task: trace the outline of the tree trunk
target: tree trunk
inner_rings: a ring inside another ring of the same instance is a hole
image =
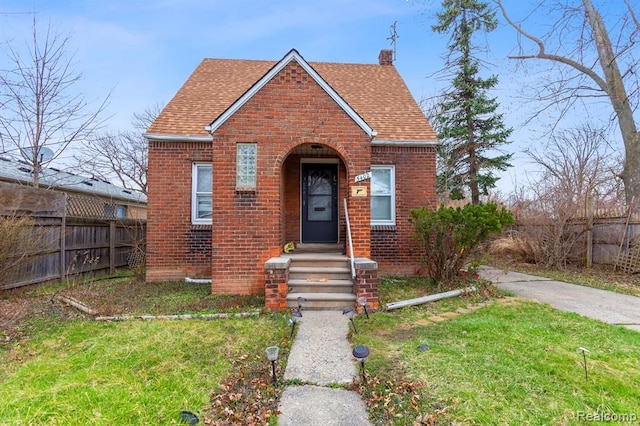
[[[501,0],[495,0],[507,22],[522,36],[535,43],[538,47],[538,52],[530,55],[509,56],[515,59],[530,59],[535,58],[548,60],[566,65],[591,78],[601,91],[607,94],[617,118],[618,124],[624,144],[625,158],[621,177],[624,183],[626,200],[629,204],[634,196],[640,199],[640,137],[633,115],[633,111],[618,64],[618,58],[614,53],[610,38],[601,16],[596,9],[591,0],[582,0],[588,22],[597,50],[599,63],[603,71],[603,77],[588,66],[568,57],[547,53],[543,41],[529,33],[508,17]],[[640,29],[638,22],[629,3],[627,3],[634,24]],[[588,40],[577,40],[578,44],[586,45]],[[558,2],[558,7],[562,7],[563,2]],[[564,7],[569,8],[565,3]]]
[[[611,102],[613,108],[618,118],[618,122],[625,148],[625,158],[622,179],[624,183],[626,200],[628,204],[633,197],[640,197],[640,134],[638,133],[631,106],[629,102],[622,77],[612,48],[612,44],[601,16],[595,8],[591,0],[582,0],[592,31],[597,48],[599,61],[603,71],[607,86],[605,89]]]

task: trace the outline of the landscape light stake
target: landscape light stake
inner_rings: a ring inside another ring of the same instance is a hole
[[[366,346],[360,345],[354,348],[352,354],[361,364],[361,372],[363,383],[366,384],[366,380],[365,361],[368,356],[370,352]]]
[[[298,311],[293,311],[291,320],[292,326],[291,333],[290,337],[293,337],[296,324],[302,319],[302,314]]]
[[[366,304],[367,300],[366,297],[359,297],[357,300],[358,303],[362,306],[365,313],[367,319],[369,319],[369,317]]]
[[[348,307],[343,309],[343,315],[347,315],[347,316],[351,322],[353,327],[356,334],[359,334],[358,330],[354,321],[354,316],[355,312],[353,308],[352,307]]]
[[[585,376],[585,381],[588,381],[588,374],[586,358],[586,353],[587,353],[591,352],[587,349],[583,347],[579,347],[577,350],[578,353],[582,353],[583,357],[583,361]]]
[[[273,346],[266,348],[265,352],[268,359],[271,362],[272,366],[272,382],[274,386],[277,384],[276,367],[276,361],[278,356],[279,348],[278,346]]]

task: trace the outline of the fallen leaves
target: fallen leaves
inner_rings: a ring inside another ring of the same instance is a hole
[[[247,366],[239,369],[238,373],[220,386],[220,390],[211,395],[212,403],[203,423],[210,426],[223,426],[240,424],[252,426],[263,425],[268,425],[271,417],[276,417],[280,414],[277,408],[282,389],[271,384],[271,377],[264,368],[256,368],[247,372]]]

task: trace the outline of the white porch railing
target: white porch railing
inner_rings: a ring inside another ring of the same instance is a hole
[[[350,253],[350,262],[352,280],[356,278],[355,264],[353,248],[351,231],[348,211],[347,204],[347,200],[345,197],[343,200],[344,204],[344,208],[345,214],[348,241]]]

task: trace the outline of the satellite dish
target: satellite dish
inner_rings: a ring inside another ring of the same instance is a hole
[[[50,161],[53,157],[54,153],[50,148],[46,147],[41,147],[35,152],[38,152],[38,158],[35,159],[39,164]],[[33,154],[35,150],[32,146],[27,148],[21,148],[21,152],[24,158],[30,162],[34,161],[34,155]]]

